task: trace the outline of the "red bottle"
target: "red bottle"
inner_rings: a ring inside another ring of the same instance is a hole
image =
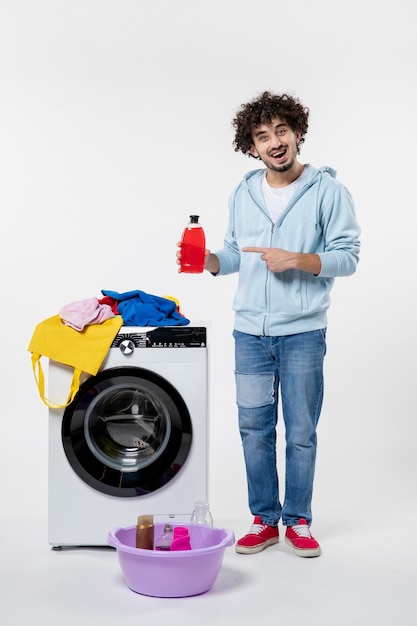
[[[188,273],[202,273],[204,269],[205,257],[205,248],[206,244],[204,231],[199,221],[199,215],[190,215],[190,221],[184,229],[181,239],[181,253],[180,266],[181,272]]]

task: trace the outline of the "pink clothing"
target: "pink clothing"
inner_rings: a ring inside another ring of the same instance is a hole
[[[100,324],[106,320],[115,317],[111,307],[107,304],[100,304],[96,297],[92,297],[87,299],[71,302],[61,308],[59,314],[65,325],[69,326],[78,331],[82,331],[87,326],[93,324]]]

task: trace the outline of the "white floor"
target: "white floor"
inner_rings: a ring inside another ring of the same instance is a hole
[[[236,554],[233,547],[226,548],[222,567],[216,582],[210,591],[200,596],[174,599],[151,598],[134,593],[126,585],[122,576],[116,551],[112,548],[75,548],[53,551],[47,543],[47,520],[28,517],[24,519],[2,519],[0,530],[0,616],[3,625],[52,623],[61,626],[124,625],[179,626],[284,624],[288,626],[306,624],[310,626],[333,624],[340,626],[415,626],[417,622],[417,540],[413,522],[395,528],[390,523],[361,526],[347,523],[315,525],[314,533],[322,545],[323,555],[317,559],[304,559],[294,556],[283,541],[259,554],[248,556]],[[216,520],[216,526],[232,529],[237,537],[247,532],[248,520]]]

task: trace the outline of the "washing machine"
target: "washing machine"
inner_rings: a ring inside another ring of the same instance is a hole
[[[185,522],[190,520],[195,500],[208,498],[208,352],[206,325],[149,328],[121,326],[97,375],[85,377],[73,402],[64,409],[49,409],[48,490],[48,540],[53,547],[106,545],[109,530],[114,527],[135,525],[139,514],[153,514],[155,521]],[[67,397],[73,370],[60,363],[48,361],[48,392],[51,399]]]

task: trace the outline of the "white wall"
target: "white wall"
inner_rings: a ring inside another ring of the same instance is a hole
[[[351,0],[342,5],[332,0],[281,2],[277,0],[157,0],[0,0],[0,175],[2,299],[1,328],[1,514],[46,514],[47,410],[38,397],[27,347],[35,325],[70,301],[100,295],[102,289],[125,290],[140,289],[156,295],[175,294],[188,318],[210,323],[211,371],[210,501],[215,517],[247,516],[245,477],[235,410],[231,304],[236,278],[178,275],[175,261],[176,243],[190,213],[199,213],[211,249],[221,247],[226,224],[228,195],[244,173],[258,164],[233,151],[231,120],[240,105],[266,89],[291,92],[311,109],[310,127],[301,157],[304,162],[332,166],[354,195],[363,232],[361,261],[356,276],[337,281],[329,322],[326,395],[321,424],[314,511],[318,519],[328,515],[362,520],[391,513],[410,515],[409,493],[414,492],[416,419],[415,384],[416,319],[415,204],[413,189],[417,99],[415,73],[416,44],[412,3],[407,0]]]

